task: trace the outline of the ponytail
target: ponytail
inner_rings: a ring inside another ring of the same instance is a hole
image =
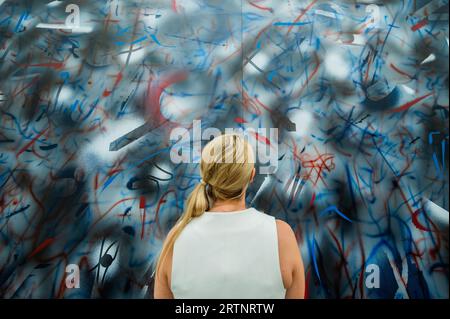
[[[175,241],[186,226],[193,218],[201,216],[205,211],[209,209],[209,198],[213,202],[217,200],[227,200],[240,198],[244,193],[244,189],[252,177],[254,166],[254,154],[251,146],[242,136],[235,134],[225,134],[215,138],[206,145],[202,152],[200,168],[200,175],[207,178],[207,183],[203,180],[197,185],[189,196],[186,203],[185,211],[172,229],[164,242],[156,267],[156,276],[158,276],[161,267],[167,257],[168,253],[173,249]],[[230,163],[226,160],[230,158],[234,159]]]
[[[201,216],[208,208],[209,204],[208,199],[206,193],[206,184],[203,180],[198,184],[197,184],[192,192],[189,196],[186,203],[186,207],[185,211],[175,225],[169,234],[164,242],[160,255],[157,262],[155,274],[157,276],[164,261],[167,257],[168,253],[173,247],[176,240],[182,231],[185,227],[193,218]]]

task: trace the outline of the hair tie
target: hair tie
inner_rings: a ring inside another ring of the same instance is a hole
[[[202,178],[200,181],[200,184],[206,186],[207,184]]]

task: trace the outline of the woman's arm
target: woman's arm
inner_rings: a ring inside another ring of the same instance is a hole
[[[286,288],[286,299],[303,299],[305,294],[305,278],[303,262],[301,256],[295,235],[290,225],[285,222],[280,220],[276,220],[278,237],[278,246],[279,250],[280,266],[282,274],[284,287]]]

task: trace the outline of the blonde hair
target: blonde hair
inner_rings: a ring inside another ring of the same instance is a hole
[[[223,134],[210,141],[204,148],[201,155],[200,171],[201,179],[200,183],[196,185],[186,202],[186,207],[184,212],[168,235],[163,245],[156,267],[156,275],[158,275],[160,268],[168,253],[173,247],[176,240],[182,231],[192,219],[200,216],[211,207],[210,204],[217,200],[228,200],[237,199],[244,195],[245,189],[251,179],[255,161],[254,154],[251,145],[247,142],[243,136],[236,134]]]

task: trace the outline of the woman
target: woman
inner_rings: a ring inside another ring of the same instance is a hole
[[[206,145],[202,153],[200,171],[202,179],[187,199],[186,210],[168,235],[162,249],[156,270],[154,294],[155,298],[280,298],[303,298],[305,289],[304,268],[296,239],[292,229],[287,223],[251,208],[246,208],[245,201],[247,186],[253,181],[255,174],[253,150],[250,145],[242,136],[235,134],[226,134],[215,138]]]

